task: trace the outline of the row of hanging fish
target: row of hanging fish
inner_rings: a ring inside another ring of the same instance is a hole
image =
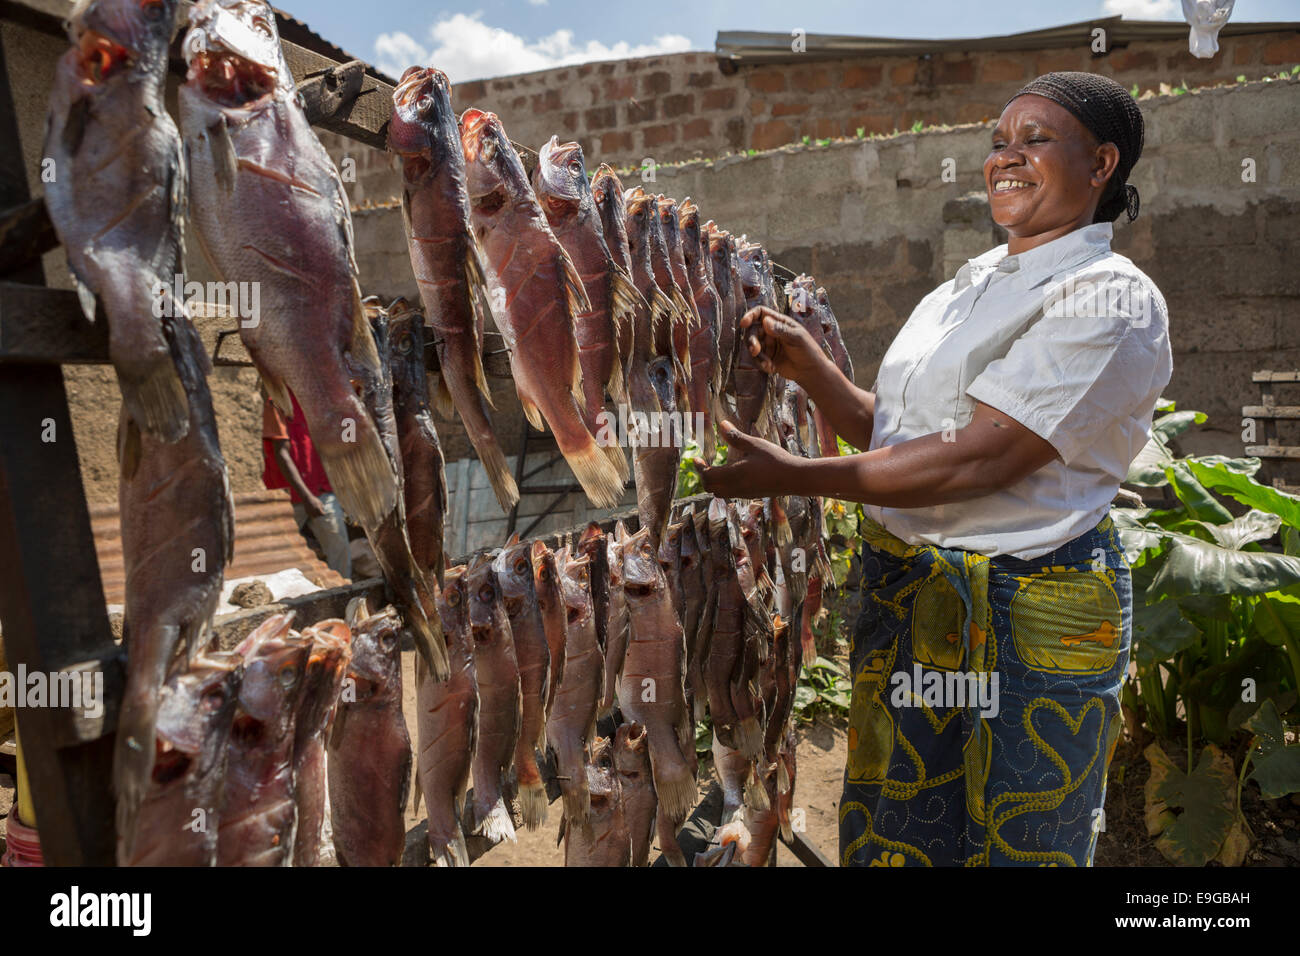
[[[445,677],[449,668],[436,606],[445,501],[441,455],[424,396],[422,346],[417,367],[387,351],[385,309],[367,309],[361,301],[348,200],[335,167],[310,126],[279,42],[273,9],[260,0],[202,0],[191,8],[183,48],[189,74],[179,91],[180,128],[171,120],[163,100],[170,40],[177,27],[179,3],[100,0],[75,6],[67,24],[73,46],[59,62],[51,98],[45,150],[55,169],[44,199],[68,257],[69,271],[89,321],[101,305],[109,324],[110,354],[124,399],[119,436],[121,522],[127,578],[125,605],[127,680],[119,720],[114,770],[119,841],[130,847],[155,765],[154,740],[162,689],[168,678],[185,672],[209,643],[209,628],[233,545],[233,509],[206,377],[211,366],[184,304],[171,291],[184,281],[184,227],[189,217],[203,254],[220,280],[259,286],[260,312],[240,319],[240,333],[273,402],[288,415],[295,395],[344,511],[366,531],[404,621],[431,671]],[[400,343],[423,335],[423,326],[393,329]]]
[[[325,854],[348,866],[397,865],[405,842],[404,814],[411,776],[412,752],[401,708],[400,622],[391,607],[372,615],[359,598],[348,608],[348,620],[325,620],[300,632],[292,630],[293,614],[276,614],[264,621],[232,653],[205,652],[165,681],[160,696],[153,767],[141,800],[139,826],[119,843],[119,864],[141,866],[316,866]]]
[[[780,385],[758,367],[738,330],[739,319],[754,306],[793,310],[851,377],[847,353],[824,289],[813,288],[793,306],[774,280],[774,265],[763,248],[705,221],[696,203],[623,187],[613,169],[603,164],[589,178],[581,145],[550,140],[540,148],[531,178],[497,115],[470,108],[457,119],[447,77],[436,68],[410,67],[395,90],[387,143],[402,165],[404,219],[413,269],[438,356],[437,404],[444,413],[458,411],[503,510],[510,511],[519,495],[491,423],[491,400],[481,359],[485,322],[490,315],[507,344],[516,391],[530,423],[541,430],[545,422],[593,505],[611,508],[623,491],[630,467],[608,424],[616,420],[610,402],[638,412],[702,416],[702,451],[712,460],[717,421],[729,417],[745,431],[768,436]],[[681,442],[642,442],[634,442],[632,467],[642,519],[658,545],[675,484]]]

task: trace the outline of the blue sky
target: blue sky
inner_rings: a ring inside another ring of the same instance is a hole
[[[946,38],[1014,33],[1120,13],[1130,18],[1182,20],[1180,0],[1057,0],[1009,5],[960,0],[900,0],[894,2],[835,0],[643,0],[631,3],[550,0],[312,0],[301,3],[278,1],[331,41],[394,72],[417,60],[432,61],[448,72],[453,81],[527,71],[570,62],[681,50],[712,50],[718,30],[788,31],[798,28],[813,32],[905,37]],[[1238,0],[1231,16],[1234,21],[1300,20],[1300,5],[1294,0]]]

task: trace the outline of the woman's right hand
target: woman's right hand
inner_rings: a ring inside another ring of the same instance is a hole
[[[739,326],[743,344],[755,358],[760,368],[769,374],[775,372],[788,380],[803,383],[822,373],[824,363],[829,361],[808,332],[794,319],[763,306],[758,306],[748,311],[741,319]]]

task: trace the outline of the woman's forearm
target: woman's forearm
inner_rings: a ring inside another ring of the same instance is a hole
[[[822,355],[816,374],[803,377],[798,383],[808,394],[821,414],[840,437],[856,448],[865,449],[870,446],[874,422],[875,395],[853,384],[828,357]]]
[[[782,493],[820,495],[892,508],[919,508],[970,500],[990,494],[1020,478],[1014,466],[1002,467],[987,445],[973,441],[945,441],[941,434],[932,434],[895,445],[855,455],[835,458],[795,459],[781,475]]]

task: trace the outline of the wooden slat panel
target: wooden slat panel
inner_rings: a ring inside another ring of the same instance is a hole
[[[1261,371],[1257,371],[1252,374],[1252,382],[1259,383],[1287,383],[1300,382],[1300,371],[1293,371],[1279,372],[1265,370]]]
[[[1264,446],[1248,446],[1245,450],[1246,456],[1275,459],[1293,459],[1300,460],[1300,446],[1262,445]]]
[[[1243,406],[1242,411],[1243,417],[1280,419],[1300,419],[1300,405],[1253,405],[1251,406]]]

